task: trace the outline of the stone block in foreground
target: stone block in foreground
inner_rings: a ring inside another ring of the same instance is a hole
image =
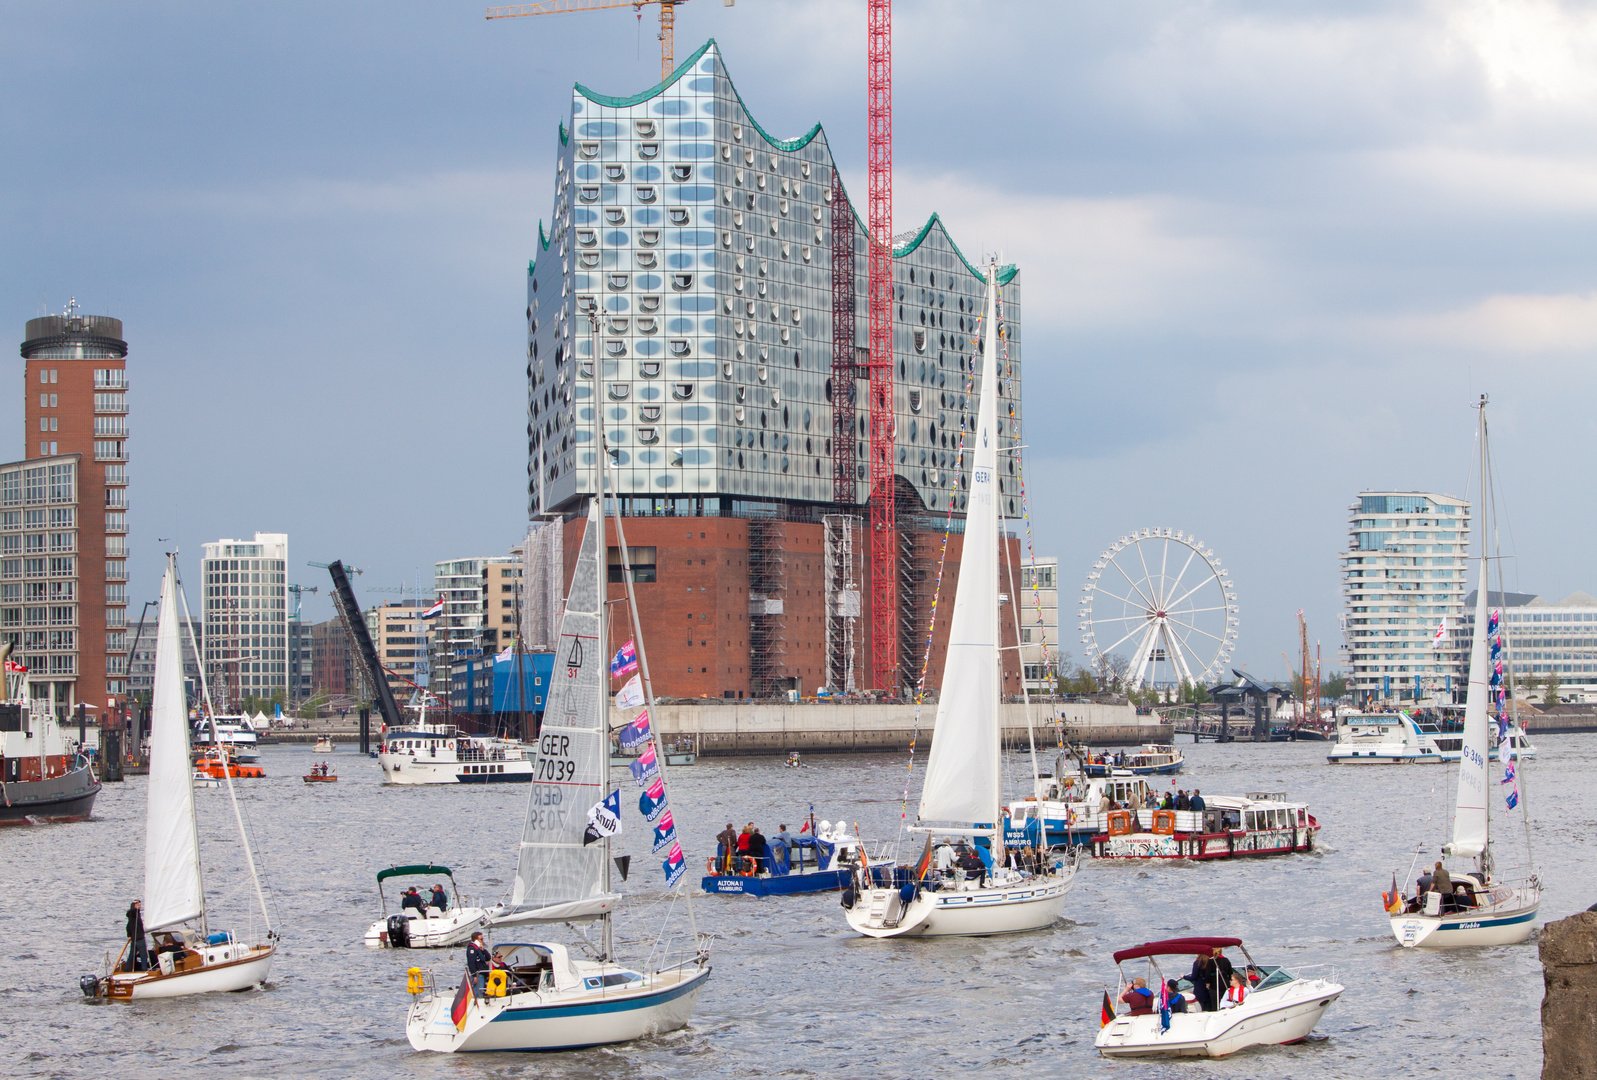
[[[1539,953],[1544,969],[1545,994],[1542,1009],[1544,1059],[1542,1080],[1597,1080],[1597,912],[1586,911],[1546,925],[1539,931]]]

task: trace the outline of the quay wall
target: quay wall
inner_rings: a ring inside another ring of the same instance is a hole
[[[652,716],[663,741],[690,735],[701,755],[767,754],[793,752],[859,752],[907,749],[913,737],[922,750],[930,745],[937,706],[924,704],[917,723],[914,705],[791,703],[755,702],[730,704],[658,704]],[[1055,717],[1063,724],[1065,739],[1095,746],[1124,745],[1172,741],[1172,725],[1153,716],[1139,716],[1131,706],[1044,703],[1032,706],[1031,724],[1039,750],[1057,746]],[[1009,746],[1026,746],[1027,735],[1026,706],[1016,704],[1003,706],[1004,737]],[[623,724],[631,715],[612,709],[611,726]]]

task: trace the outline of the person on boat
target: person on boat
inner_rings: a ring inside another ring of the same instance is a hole
[[[772,857],[784,867],[791,866],[791,851],[796,842],[796,838],[790,833],[786,824],[780,824],[778,833],[770,842],[772,849]],[[780,855],[776,854],[779,847]]]
[[[935,848],[933,861],[935,869],[941,874],[946,875],[951,874],[958,864],[957,853],[952,843],[948,838],[944,838]]]
[[[416,887],[411,887],[404,894],[402,900],[402,911],[406,909],[415,909],[420,917],[425,917],[425,905]]]
[[[1185,789],[1180,789],[1176,797],[1174,804],[1174,809],[1178,811],[1186,811],[1191,809],[1190,799]]]
[[[753,873],[758,874],[766,868],[766,851],[767,841],[756,825],[749,834],[748,855],[753,861]]]
[[[1180,992],[1177,979],[1168,979],[1166,983],[1168,1006],[1171,1013],[1184,1013],[1188,1011],[1186,997]]]
[[[1154,1010],[1154,998],[1152,992],[1148,989],[1145,978],[1138,977],[1133,979],[1132,986],[1120,996],[1120,1002],[1130,1005],[1129,1015],[1151,1015]]]
[[[727,823],[726,827],[716,838],[718,846],[718,853],[721,866],[724,872],[729,872],[733,870],[732,861],[737,849],[737,831],[732,823]]]
[[[1173,810],[1175,806],[1174,796],[1168,792],[1166,792],[1159,808],[1163,810]]]
[[[466,951],[467,972],[477,997],[485,996],[487,976],[492,966],[492,957],[482,932],[478,931],[473,934]]]
[[[1193,811],[1200,812],[1204,811],[1206,807],[1205,801],[1203,800],[1199,789],[1194,789],[1191,797],[1189,801],[1189,809]]]
[[[442,884],[435,884],[431,889],[430,907],[438,909],[440,912],[448,910],[448,899]]]
[[[985,876],[986,867],[980,856],[968,847],[964,847],[962,852],[957,861],[958,867],[963,870],[967,881],[979,881]]]
[[[1431,869],[1428,868],[1422,872],[1417,881],[1416,894],[1416,898],[1421,898],[1432,889],[1433,874]]]
[[[1453,891],[1453,885],[1449,872],[1439,859],[1434,865],[1431,890],[1441,894],[1445,907],[1448,899]]]
[[[741,871],[744,865],[744,860],[749,854],[750,836],[754,827],[752,822],[745,825],[737,837],[736,847],[737,859],[736,870]]]
[[[147,971],[150,965],[143,922],[141,901],[133,900],[127,912],[127,937],[130,944],[127,971]]]
[[[1200,953],[1196,957],[1189,975],[1189,979],[1199,1011],[1206,1012],[1216,1010],[1217,984],[1214,962],[1212,956]]]
[[[1220,1003],[1220,1009],[1233,1008],[1242,1004],[1251,991],[1243,974],[1233,972],[1229,980],[1229,984]]]

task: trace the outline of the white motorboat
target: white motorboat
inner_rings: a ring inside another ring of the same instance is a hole
[[[534,756],[532,747],[514,740],[465,734],[454,725],[419,722],[385,732],[377,756],[386,783],[400,785],[527,783],[533,779]]]
[[[488,927],[489,919],[485,909],[464,904],[450,867],[434,864],[407,864],[378,871],[377,881],[383,916],[366,931],[362,942],[369,948],[439,948],[466,944],[473,933]],[[448,878],[454,902],[441,907],[433,903],[431,891],[425,898],[418,895],[418,904],[407,904],[402,894],[399,912],[392,914],[388,913],[383,883],[394,878]]]
[[[457,987],[439,986],[420,970],[413,970],[406,1034],[414,1049],[443,1052],[555,1050],[616,1043],[685,1027],[709,973],[708,940],[693,932],[684,953],[671,959],[669,942],[657,939],[646,964],[628,965],[617,960],[612,921],[619,896],[612,883],[611,836],[620,830],[619,792],[608,796],[610,757],[606,679],[608,642],[604,526],[599,499],[592,500],[561,625],[553,680],[548,692],[513,888],[509,901],[488,911],[494,927],[599,922],[600,934],[591,959],[574,960],[565,945],[547,940],[500,942],[494,950],[499,959],[480,996],[468,978]],[[668,888],[680,889],[686,865],[668,810],[659,759],[665,757],[656,732],[649,728],[646,747],[633,768],[637,779],[654,778],[641,797],[654,811],[656,851],[665,850]],[[644,689],[651,714],[654,703],[630,573],[622,563]],[[618,519],[619,547],[625,561],[626,541]],[[690,921],[692,894],[684,890]],[[602,463],[597,490],[604,492]]]
[[[1526,876],[1508,883],[1497,876],[1490,832],[1491,774],[1488,751],[1494,733],[1503,765],[1501,786],[1511,784],[1505,799],[1508,811],[1518,808],[1523,823],[1527,810],[1518,779],[1517,753],[1509,741],[1517,725],[1512,714],[1512,653],[1499,610],[1488,610],[1488,518],[1495,507],[1489,482],[1490,464],[1485,411],[1487,400],[1480,400],[1478,441],[1481,455],[1480,539],[1478,581],[1451,842],[1442,847],[1443,858],[1468,861],[1468,871],[1451,873],[1448,891],[1437,891],[1433,876],[1426,890],[1406,899],[1397,888],[1382,897],[1396,941],[1406,948],[1446,948],[1520,943],[1530,938],[1539,909],[1540,884],[1528,847],[1529,830],[1526,824]]]
[[[313,747],[313,753],[330,753],[334,752],[335,747],[332,739],[328,736],[321,736],[315,743]]]
[[[1250,1046],[1294,1043],[1305,1039],[1345,988],[1335,981],[1335,969],[1264,967],[1256,966],[1238,938],[1196,937],[1150,943],[1114,953],[1119,976],[1115,1002],[1105,1001],[1105,1021],[1094,1043],[1103,1056],[1171,1055],[1221,1057]],[[1224,987],[1209,991],[1206,996],[1229,1007],[1203,1012],[1189,977],[1164,972],[1157,961],[1163,957],[1196,957],[1235,948],[1244,955],[1246,964],[1234,967],[1248,985],[1245,993],[1234,992],[1241,1002],[1227,1003]],[[1121,963],[1145,958],[1148,962],[1142,980],[1151,991],[1151,1002],[1132,1013],[1110,1016],[1113,1008],[1133,985]],[[1170,978],[1176,978],[1182,1011],[1163,1012],[1160,997]]]
[[[217,746],[225,747],[234,761],[251,765],[259,760],[257,719],[252,719],[247,713],[234,716],[227,715],[202,717],[193,723],[192,740],[194,752],[202,753]]]
[[[987,866],[950,878],[928,876],[934,852],[931,844],[916,867],[896,867],[890,884],[879,885],[869,866],[860,867],[842,899],[848,924],[857,932],[872,937],[979,935],[1027,931],[1049,926],[1060,917],[1074,878],[1076,862],[1051,856],[1027,870],[1008,865],[1002,814],[1000,695],[998,445],[997,411],[999,354],[996,265],[989,265],[984,347],[975,425],[971,432],[973,458],[964,540],[934,732],[918,812],[918,831],[969,834],[988,839],[987,848],[974,852]]]
[[[1336,764],[1456,763],[1462,755],[1463,733],[1456,726],[1448,730],[1431,718],[1414,716],[1407,712],[1390,713],[1344,713],[1336,719],[1336,743],[1327,754],[1328,763]],[[1508,734],[1508,746],[1515,757],[1533,757],[1537,752],[1522,728],[1511,722]],[[1488,751],[1491,760],[1499,760],[1500,748],[1496,743]]]
[[[199,993],[242,990],[265,982],[277,946],[233,787],[231,772],[223,773],[266,930],[265,939],[252,944],[227,931],[213,932],[208,921],[199,848],[179,634],[178,588],[175,556],[169,553],[162,587],[153,678],[142,926],[138,941],[129,940],[111,971],[102,976],[85,976],[79,982],[86,995],[122,1000],[186,996]],[[143,936],[147,929],[155,943],[153,961],[145,962]],[[221,742],[213,730],[213,745]],[[208,695],[202,674],[201,690]]]
[[[1089,777],[1076,767],[1074,772],[1066,752],[1057,756],[1054,773],[1040,775],[1034,780],[1034,795],[1010,803],[1003,809],[1013,828],[1030,828],[1049,847],[1090,846],[1093,837],[1105,831],[1108,824],[1103,806],[1106,798],[1123,807],[1134,800],[1140,805],[1150,805],[1161,796],[1144,779],[1132,777]],[[1028,825],[1032,820],[1040,821],[1040,828]]]

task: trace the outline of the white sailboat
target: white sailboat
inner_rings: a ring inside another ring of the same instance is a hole
[[[1468,861],[1469,870],[1450,874],[1452,889],[1445,894],[1434,889],[1411,898],[1390,894],[1386,899],[1393,934],[1403,947],[1440,948],[1508,944],[1528,940],[1539,908],[1540,882],[1531,863],[1526,879],[1509,884],[1496,876],[1491,844],[1489,804],[1492,789],[1488,757],[1492,724],[1487,716],[1498,688],[1504,689],[1501,672],[1507,665],[1495,612],[1488,615],[1488,520],[1491,515],[1485,396],[1479,404],[1479,438],[1481,458],[1480,546],[1475,615],[1470,656],[1463,735],[1451,842],[1441,848],[1445,858]],[[1511,752],[1502,753],[1505,770],[1514,768]],[[1526,812],[1515,787],[1513,802]],[[1501,717],[1503,729],[1511,728],[1507,716]]]
[[[266,927],[266,941],[250,944],[225,931],[213,932],[208,921],[196,819],[179,629],[178,590],[175,556],[169,553],[162,585],[152,694],[143,923],[155,943],[148,970],[139,970],[141,959],[130,941],[110,973],[92,982],[85,976],[84,992],[113,999],[143,999],[240,990],[265,982],[276,945],[230,775],[225,779]]]
[[[593,959],[577,959],[566,945],[549,941],[503,940],[492,949],[499,964],[481,997],[470,987],[416,986],[406,1034],[414,1049],[444,1052],[562,1050],[627,1041],[685,1027],[710,970],[707,943],[694,932],[689,954],[674,963],[654,949],[647,964],[629,968],[615,959],[613,918],[620,897],[612,885],[611,841],[589,833],[590,819],[610,790],[606,534],[601,499],[592,499],[559,634],[554,672],[546,701],[512,895],[509,902],[488,910],[490,924],[497,927],[600,923],[600,940]],[[652,691],[622,534],[618,538],[645,693],[653,712]],[[603,439],[597,440],[598,492],[606,490]],[[657,760],[665,757],[656,731],[649,733]],[[595,401],[603,401],[602,370],[598,373]]]
[[[918,813],[921,831],[990,836],[991,870],[974,876],[948,872],[928,878],[925,865],[906,874],[902,867],[889,885],[877,886],[867,871],[857,875],[853,889],[845,893],[845,914],[852,929],[871,937],[982,935],[1024,931],[1048,926],[1059,918],[1073,880],[1076,864],[1051,857],[1036,873],[1005,868],[1002,801],[1000,705],[998,439],[997,416],[998,377],[997,266],[990,263],[983,354],[963,548],[934,733]],[[952,823],[952,828],[931,828],[936,823]]]

